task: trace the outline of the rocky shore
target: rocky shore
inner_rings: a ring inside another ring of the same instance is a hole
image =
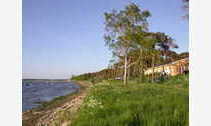
[[[91,84],[92,83],[82,81],[78,81],[73,83],[76,84],[80,86],[80,87],[79,91],[73,94],[70,94],[66,96],[63,96],[60,98],[55,99],[51,101],[46,106],[42,106],[35,109],[29,110],[25,112],[22,113],[22,122],[23,126],[50,126],[59,125],[63,126],[70,125],[71,123],[71,118],[72,120],[75,116],[75,114],[78,110],[83,102],[83,101],[87,94],[87,89]],[[67,115],[68,115],[68,117],[64,117]]]

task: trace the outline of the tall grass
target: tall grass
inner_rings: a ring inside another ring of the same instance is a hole
[[[166,81],[161,84],[151,83],[138,83],[134,81],[130,81],[127,86],[123,86],[122,82],[118,81],[104,81],[95,85],[96,86],[91,87],[89,95],[87,96],[83,105],[72,125],[75,126],[189,126],[188,118],[189,113],[188,109],[189,103],[188,86],[174,86],[177,85],[187,85],[188,81],[188,76],[180,76],[174,77]]]

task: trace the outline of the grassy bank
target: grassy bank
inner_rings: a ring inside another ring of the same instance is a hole
[[[78,82],[75,81],[74,83],[80,86],[80,89],[76,92],[69,94],[65,96],[61,96],[54,99],[48,102],[42,102],[40,106],[37,108],[32,109],[22,113],[22,119],[23,117],[22,122],[23,126],[35,126],[38,122],[40,118],[41,117],[45,115],[46,115],[47,112],[52,111],[57,108],[68,102],[69,102],[76,97],[86,90],[86,89],[89,85],[86,84],[89,82],[82,82],[78,81]]]
[[[128,86],[123,86],[122,82],[117,80],[105,81],[100,82],[91,87],[89,94],[86,98],[85,101],[77,115],[77,117],[73,122],[72,126],[188,126],[189,124],[188,120],[189,116],[189,112],[188,108],[189,104],[188,79],[188,75],[181,75],[179,76],[173,77],[161,83],[139,83],[136,81],[129,81]]]

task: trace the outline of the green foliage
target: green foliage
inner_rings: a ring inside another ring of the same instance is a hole
[[[188,76],[185,75],[181,76],[173,77],[165,81],[161,84],[151,83],[138,83],[135,81],[129,81],[128,86],[123,86],[121,81],[116,80],[108,81],[103,81],[91,87],[90,92],[77,116],[76,120],[72,121],[74,126],[188,126],[189,124],[188,120],[189,116],[188,105],[189,107],[189,101],[188,88],[186,87],[179,86],[178,82],[184,85],[188,82]]]
[[[174,86],[179,87],[188,88],[189,86],[189,73],[188,75],[182,74],[183,75],[178,75],[173,77],[169,77],[170,79],[165,80],[164,83],[160,83],[162,84]]]

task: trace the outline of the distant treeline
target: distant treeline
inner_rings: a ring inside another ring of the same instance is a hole
[[[120,61],[119,63],[114,64],[107,68],[97,72],[87,73],[76,76],[73,75],[71,79],[72,80],[92,80],[94,81],[108,79],[122,79],[123,77],[124,71],[123,67],[118,68],[118,66],[122,66],[123,65]],[[161,61],[163,61],[159,63],[161,64],[157,64],[154,66],[158,65],[165,64],[178,60],[188,57],[189,57],[189,53],[188,52],[184,52],[179,54],[173,51],[170,51],[166,54],[168,54],[166,60],[163,60],[161,56],[160,62]],[[133,78],[139,77],[141,73],[137,68],[138,67],[135,66],[128,68],[128,79]],[[146,58],[145,65],[147,66],[146,69],[152,67],[152,63],[148,60],[148,62]]]

